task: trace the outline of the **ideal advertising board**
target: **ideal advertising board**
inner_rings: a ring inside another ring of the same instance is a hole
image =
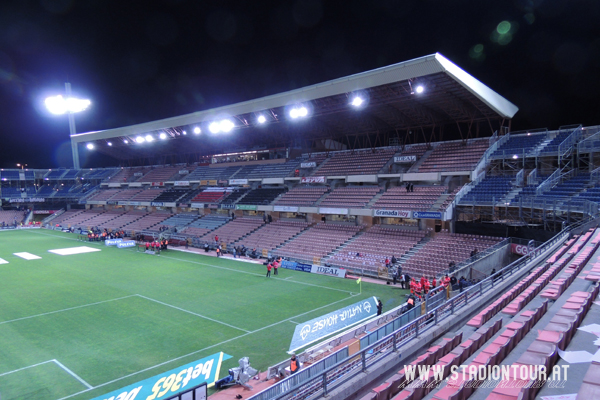
[[[336,276],[341,278],[345,278],[346,273],[345,269],[316,265],[312,265],[311,268],[311,273],[322,274],[320,275]]]

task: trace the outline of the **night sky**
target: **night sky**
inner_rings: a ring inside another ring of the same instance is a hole
[[[72,83],[74,94],[92,99],[92,108],[76,116],[78,133],[114,128],[220,106],[308,85],[439,52],[521,108],[513,120],[513,130],[540,128],[580,123],[587,125],[600,125],[600,0],[431,1],[433,0],[364,1],[299,0],[295,1],[109,0],[3,0],[0,4],[0,167],[14,168],[17,163],[26,163],[31,168],[70,167],[71,163],[67,116],[52,116],[43,108],[43,99],[50,94],[63,93],[66,80]]]

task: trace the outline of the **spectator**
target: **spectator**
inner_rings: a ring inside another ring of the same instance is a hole
[[[391,262],[392,264],[396,264],[397,262],[397,258],[396,260],[395,255],[392,255]]]
[[[477,248],[473,248],[475,249],[470,253],[470,257],[471,257],[475,256],[478,252]]]
[[[379,298],[377,305],[377,316],[378,316],[382,314],[382,310],[383,306],[381,301]]]

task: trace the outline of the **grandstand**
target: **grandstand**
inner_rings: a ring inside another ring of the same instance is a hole
[[[234,140],[208,140],[196,145],[181,133],[190,124],[204,125],[214,117],[211,110],[131,127],[74,135],[72,143],[95,143],[100,150],[129,167],[109,168],[0,171],[2,205],[0,225],[13,225],[29,218],[57,231],[72,227],[78,234],[89,229],[124,230],[130,239],[139,234],[173,238],[196,257],[206,242],[211,256],[217,235],[225,253],[236,247],[257,248],[264,259],[280,256],[310,270],[314,264],[346,270],[348,277],[382,282],[389,277],[383,261],[393,255],[405,274],[440,278],[448,273],[467,278],[430,302],[426,299],[412,313],[372,319],[362,330],[351,331],[352,344],[336,343],[322,347],[321,356],[352,348],[353,353],[315,366],[313,370],[269,385],[288,385],[282,393],[298,400],[323,395],[324,384],[343,393],[345,383],[366,399],[515,399],[557,394],[548,384],[541,388],[506,391],[496,388],[469,389],[475,379],[441,381],[439,389],[424,389],[400,367],[400,363],[440,365],[563,365],[557,349],[568,350],[579,325],[588,323],[592,300],[597,297],[598,268],[600,179],[598,127],[565,127],[512,134],[506,123],[518,109],[472,77],[438,54],[397,66],[392,66],[269,98],[224,107],[219,113],[235,115]],[[134,131],[150,135],[167,128],[176,133],[169,137],[169,156],[179,164],[163,165],[165,159],[120,142],[106,147],[107,138],[129,139]],[[299,128],[285,120],[287,104],[301,94],[311,105],[311,122]],[[345,105],[355,87],[364,87],[371,97],[369,110],[357,118]],[[250,122],[262,107],[280,117],[269,133]],[[589,375],[576,390],[590,397],[597,390],[591,363]],[[411,92],[415,77],[427,82],[431,91],[420,97]],[[330,287],[308,274],[304,286]],[[205,314],[225,320],[225,312],[209,307]],[[431,129],[431,137],[416,138],[414,128]],[[441,141],[434,127],[447,126],[446,141]],[[228,258],[214,262],[224,271],[229,270]],[[57,214],[36,215],[28,211],[58,210]],[[479,124],[491,130],[479,137]],[[466,110],[456,112],[457,98]],[[249,336],[257,328],[242,327]],[[346,288],[343,279],[331,285]],[[363,289],[353,285],[351,296]],[[431,374],[424,381],[438,383]],[[459,126],[469,127],[465,137]],[[259,400],[272,400],[272,393]],[[338,400],[343,394],[329,393]],[[214,263],[201,259],[204,266]]]

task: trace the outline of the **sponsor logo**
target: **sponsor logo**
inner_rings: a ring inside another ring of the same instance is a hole
[[[188,181],[175,181],[174,184],[174,186],[189,186],[190,184],[190,182]]]
[[[325,183],[326,180],[324,176],[319,176],[317,177],[302,177],[301,180],[302,183]]]
[[[189,170],[180,170],[179,173],[179,175],[184,175],[189,174]]]
[[[348,214],[348,209],[346,208],[319,208],[319,213],[324,214],[343,215]]]
[[[248,184],[248,179],[230,179],[229,182],[230,185],[243,185]]]
[[[212,387],[218,379],[219,371],[222,362],[232,357],[224,353],[220,352],[147,379],[118,390],[103,395],[95,398],[92,400],[131,400],[138,399],[153,400],[172,399],[175,394],[206,382],[208,383],[208,387]]]
[[[45,198],[39,198],[36,197],[32,198],[13,198],[9,199],[9,202],[12,203],[27,203],[32,202],[30,203],[37,202],[45,202]]]
[[[164,204],[163,202],[151,202],[151,206],[157,207],[161,207],[165,205]]]
[[[117,239],[109,239],[105,240],[105,245],[108,246],[119,245],[117,244],[123,242],[123,239],[121,238]]]
[[[38,215],[51,214],[55,213],[55,210],[35,210],[33,211],[34,215]]]
[[[374,211],[374,216],[377,217],[393,217],[406,218],[410,218],[411,214],[411,211],[401,210],[383,210],[379,209]]]
[[[442,213],[440,212],[413,212],[413,218],[418,219],[441,219],[442,217]]]
[[[144,175],[142,172],[137,172],[135,173],[134,174],[135,177],[140,177]]]
[[[312,265],[311,269],[311,273],[313,273],[332,276],[336,276],[341,278],[345,278],[346,270],[337,268],[329,267],[324,266]]]
[[[134,247],[135,245],[135,241],[133,241],[129,240],[131,241],[122,241],[118,243],[117,244],[117,248],[121,248]]]
[[[191,208],[204,208],[205,206],[205,204],[203,203],[191,203]]]
[[[279,212],[297,212],[299,208],[294,206],[274,206],[274,211]]]
[[[164,182],[153,182],[152,181],[151,186],[164,186]]]
[[[524,255],[528,255],[531,253],[533,256],[535,253],[535,249],[531,248],[530,248],[526,245],[522,245],[516,244],[512,243],[514,244],[511,244],[511,252],[515,254]]]
[[[302,164],[301,162],[300,168],[312,168],[316,167],[316,162],[303,162]]]
[[[416,155],[412,155],[410,156],[398,156],[394,157],[394,163],[411,163],[416,162]]]
[[[255,205],[249,205],[237,204],[239,205],[235,205],[235,209],[238,210],[257,210],[257,206]]]
[[[105,202],[107,203],[105,204],[110,205],[117,205],[117,201],[113,200],[110,200]]]
[[[235,207],[235,205],[233,204],[222,204],[220,205],[221,209],[234,209]]]

